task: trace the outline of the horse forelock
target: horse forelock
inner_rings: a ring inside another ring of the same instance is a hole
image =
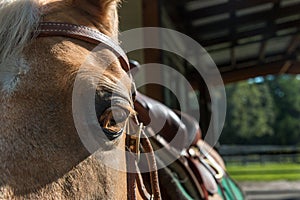
[[[18,82],[18,76],[27,72],[29,68],[24,55],[22,55],[23,50],[32,39],[34,30],[36,30],[42,16],[43,15],[51,10],[57,10],[55,6],[64,5],[72,5],[76,0],[66,0],[62,1],[58,0],[0,0],[0,20],[1,24],[0,29],[0,91],[7,93],[13,91]],[[102,16],[100,21],[107,23],[104,19],[111,21],[118,21],[116,16],[113,17],[108,15],[106,17]],[[104,8],[107,4],[112,4],[112,2],[119,3],[119,0],[104,0],[102,3]],[[109,35],[117,37],[117,34],[107,33]],[[56,3],[50,4],[57,1],[61,2],[57,4]],[[109,10],[113,8],[106,8]]]
[[[41,14],[39,8],[39,0],[0,0],[0,20],[1,24],[0,29],[0,82],[2,85],[2,89],[3,91],[3,86],[7,89],[12,87],[17,80],[16,75],[27,71],[27,66],[24,61],[22,57],[21,53],[23,49],[32,37],[32,33],[36,28],[40,19]]]

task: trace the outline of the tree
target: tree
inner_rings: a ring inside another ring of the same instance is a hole
[[[274,143],[278,144],[287,145],[291,145],[300,144],[300,79],[295,76],[287,75],[284,75],[276,77],[272,77],[266,81],[268,85],[273,92],[271,93],[274,100],[275,104],[276,123],[274,123],[274,129],[276,133]]]
[[[219,142],[225,144],[262,144],[285,145],[300,145],[300,76],[283,75],[281,76],[269,76],[261,79],[260,83],[246,81],[233,84],[226,86],[228,107],[226,120],[224,129]]]
[[[254,140],[259,142],[260,138],[274,134],[273,125],[275,117],[274,111],[274,103],[268,85],[264,83],[250,83],[246,81],[226,86],[228,110],[227,108],[227,115],[225,125],[223,132],[221,136],[221,143],[233,144],[235,143],[244,144],[248,144]]]

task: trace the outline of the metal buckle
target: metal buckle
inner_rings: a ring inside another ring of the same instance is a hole
[[[215,160],[215,159],[210,156],[207,152],[202,152],[201,148],[198,146],[193,146],[188,149],[188,154],[193,158],[199,159],[203,164],[207,165],[211,168],[213,169],[215,173],[213,173],[214,177],[218,180],[220,180],[222,179],[224,175],[224,171],[223,170],[220,166]]]
[[[214,176],[217,180],[221,180],[224,176],[224,174],[223,170],[214,160],[207,158],[203,160],[208,164],[208,165],[214,169],[216,173],[215,172]]]

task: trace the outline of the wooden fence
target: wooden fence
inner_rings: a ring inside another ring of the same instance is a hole
[[[243,164],[258,163],[263,164],[268,162],[284,163],[289,162],[296,163],[300,163],[300,147],[294,146],[264,146],[260,145],[256,146],[230,146],[224,145],[219,148],[219,152],[222,156],[226,163],[235,164]]]

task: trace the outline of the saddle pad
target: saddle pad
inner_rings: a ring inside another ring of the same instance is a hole
[[[227,173],[222,179],[219,186],[218,191],[218,192],[224,199],[235,200],[241,200],[245,199],[245,197],[243,192],[241,189],[235,182]]]

